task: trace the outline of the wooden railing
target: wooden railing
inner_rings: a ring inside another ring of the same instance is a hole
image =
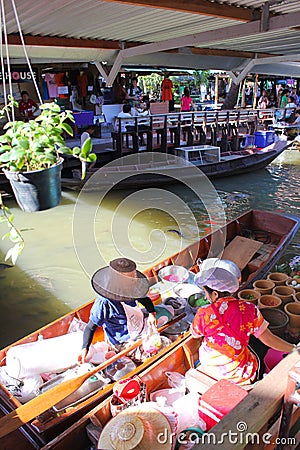
[[[287,109],[271,109],[261,110],[246,109],[242,110],[195,111],[180,113],[156,114],[148,116],[137,116],[130,118],[115,118],[115,130],[112,134],[113,146],[117,151],[119,157],[127,153],[134,153],[142,150],[168,152],[170,148],[185,146],[209,144],[215,146],[220,146],[221,152],[232,151],[239,151],[242,139],[244,139],[246,134],[252,134],[259,129],[267,129],[269,125],[275,123],[279,114],[284,121]]]

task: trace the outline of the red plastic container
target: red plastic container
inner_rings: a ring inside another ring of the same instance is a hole
[[[241,387],[223,378],[211,387],[203,394],[199,400],[199,417],[206,422],[206,431],[210,430],[215,425],[239,403],[248,395],[248,392]]]

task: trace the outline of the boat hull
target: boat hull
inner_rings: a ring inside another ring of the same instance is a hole
[[[62,179],[62,186],[70,189],[79,190],[84,186],[84,192],[93,191],[99,191],[112,188],[123,189],[134,189],[140,187],[160,186],[182,182],[188,183],[192,180],[196,180],[204,175],[212,179],[242,174],[252,172],[256,170],[263,169],[279,156],[291,144],[283,141],[278,141],[259,151],[242,153],[236,152],[229,155],[221,155],[219,162],[215,162],[203,164],[195,161],[190,163],[181,158],[177,158],[172,165],[172,155],[165,155],[157,161],[158,156],[154,155],[154,162],[151,155],[143,154],[138,156],[142,158],[141,161],[149,161],[148,163],[142,162],[135,164],[131,163],[119,165],[117,160],[97,170],[90,171],[85,182],[80,179],[80,173],[77,174],[79,178],[67,179]],[[130,157],[133,162],[133,154]]]

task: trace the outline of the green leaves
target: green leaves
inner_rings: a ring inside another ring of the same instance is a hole
[[[8,227],[8,232],[2,236],[2,240],[8,239],[14,244],[8,251],[5,257],[5,261],[11,259],[13,265],[16,263],[18,257],[22,252],[24,248],[25,244],[24,240],[21,234],[14,224],[13,225],[14,216],[11,212],[8,207],[3,204],[1,193],[0,195],[0,223],[6,222]]]

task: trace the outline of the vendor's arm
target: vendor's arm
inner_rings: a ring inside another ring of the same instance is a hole
[[[93,338],[95,332],[97,328],[97,324],[96,326],[90,319],[89,321],[85,328],[83,335],[83,342],[81,354],[79,355],[78,360],[79,363],[83,363],[86,361],[86,357]]]
[[[149,326],[153,325],[157,326],[156,313],[153,303],[149,297],[145,297],[140,299],[139,298],[139,303],[140,303],[145,307],[149,314],[147,321]]]
[[[275,335],[267,328],[258,338],[262,342],[266,345],[276,350],[289,353],[293,350],[295,346],[292,344],[286,341]]]

